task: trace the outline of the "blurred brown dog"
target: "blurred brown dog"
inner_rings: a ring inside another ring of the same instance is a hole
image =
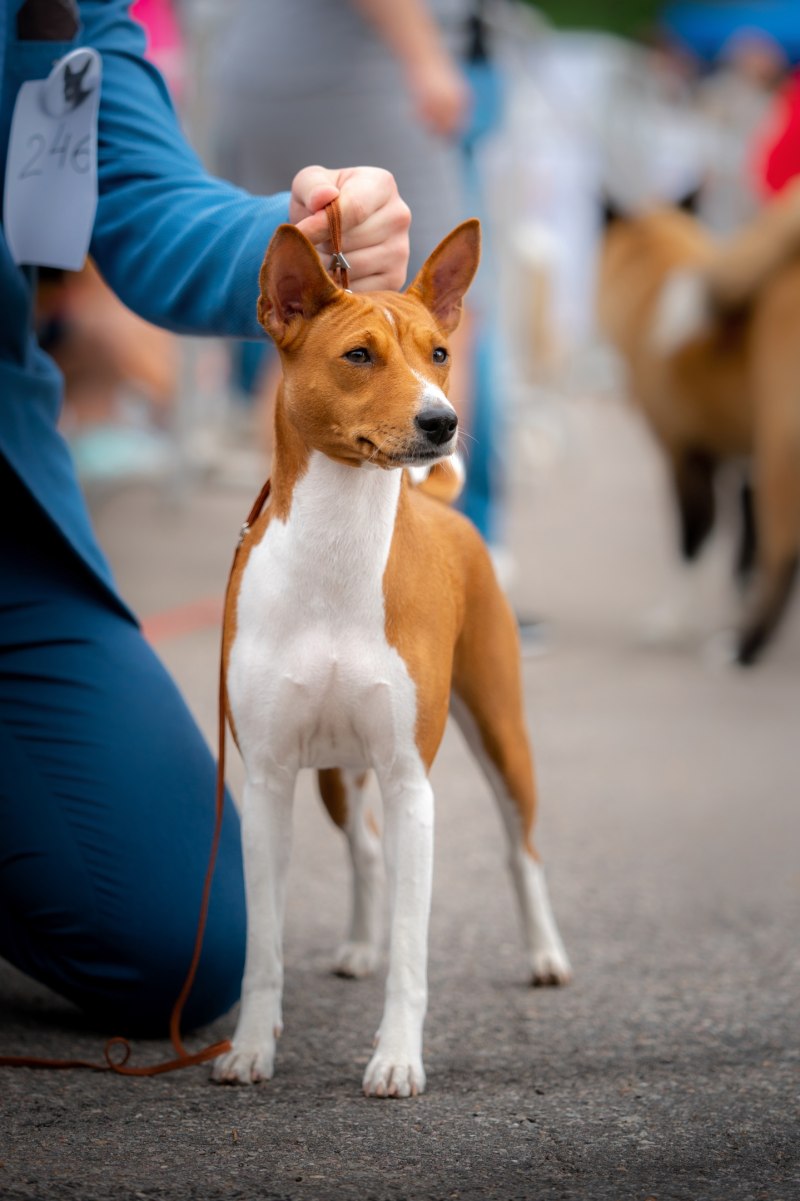
[[[785,611],[797,571],[800,548],[800,180],[728,242],[716,243],[697,219],[680,208],[662,209],[631,217],[609,209],[600,265],[598,309],[601,327],[626,361],[631,391],[668,459],[679,514],[682,554],[687,563],[695,561],[715,521],[715,475],[725,461],[742,461],[746,472],[742,495],[742,528],[736,571],[742,584],[749,583],[744,614],[736,637],[735,658],[741,665],[753,664],[767,645]]]

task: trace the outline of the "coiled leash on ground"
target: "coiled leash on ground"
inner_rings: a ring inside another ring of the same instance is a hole
[[[105,1044],[103,1061],[0,1055],[0,1067],[23,1067],[45,1069],[83,1069],[135,1077],[151,1077],[207,1062],[232,1048],[230,1041],[224,1040],[192,1053],[187,1050],[181,1038],[181,1022],[185,1005],[194,983],[201,954],[209,906],[211,888],[221,833],[225,799],[225,765],[227,702],[224,657],[224,641],[225,629],[223,615],[218,694],[218,754],[215,801],[215,819],[210,853],[205,876],[192,959],[184,982],[171,1013],[169,1031],[175,1057],[153,1065],[127,1066],[133,1048],[128,1039],[121,1036],[113,1036]],[[341,250],[341,216],[338,199],[326,207],[332,252],[329,267],[341,289],[348,289],[350,265]],[[266,480],[241,529],[239,540],[235,549],[226,587],[226,599],[237,562],[248,533],[263,510],[270,493],[270,479]]]

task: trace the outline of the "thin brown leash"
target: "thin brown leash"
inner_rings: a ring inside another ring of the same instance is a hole
[[[342,289],[349,290],[349,277],[350,265],[342,251],[342,234],[340,205],[337,199],[326,207],[332,253],[329,269],[333,272],[337,283]]]
[[[214,871],[217,857],[224,813],[227,703],[224,656],[225,620],[223,616],[218,695],[218,752],[215,800],[215,819],[210,853],[206,870],[192,958],[184,983],[174,1004],[170,1019],[170,1039],[176,1054],[174,1058],[153,1065],[127,1066],[133,1048],[127,1038],[120,1036],[111,1037],[105,1044],[103,1061],[0,1055],[0,1067],[25,1067],[39,1069],[83,1069],[135,1077],[151,1077],[207,1062],[232,1048],[229,1040],[214,1043],[194,1053],[188,1052],[181,1038],[181,1021],[185,1005],[194,983],[202,950]],[[337,282],[344,289],[348,288],[350,265],[341,250],[341,216],[338,201],[333,201],[326,209],[333,255],[329,268],[338,275]],[[225,593],[226,602],[237,562],[244,542],[252,526],[262,512],[270,494],[271,482],[267,478],[242,527],[229,573]]]
[[[0,1067],[23,1067],[49,1069],[84,1069],[101,1072],[111,1071],[121,1075],[147,1077],[205,1063],[231,1048],[230,1040],[219,1041],[191,1054],[182,1041],[180,1030],[183,1011],[195,980],[201,954],[209,906],[211,888],[221,834],[225,797],[226,722],[227,702],[224,665],[224,618],[221,644],[218,701],[218,755],[216,780],[214,832],[205,877],[191,963],[170,1017],[170,1038],[176,1054],[174,1058],[153,1065],[127,1066],[132,1050],[130,1042],[122,1036],[112,1037],[106,1042],[103,1061],[17,1056],[0,1056]],[[226,599],[245,536],[264,508],[270,491],[269,478],[262,488],[242,528],[229,573],[226,589]]]

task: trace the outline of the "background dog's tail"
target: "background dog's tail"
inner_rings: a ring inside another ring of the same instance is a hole
[[[713,309],[724,314],[732,313],[746,306],[783,263],[796,252],[800,252],[800,177],[774,200],[749,224],[721,244],[702,271],[708,290],[708,297]]]
[[[448,458],[439,461],[430,466],[407,468],[412,484],[421,491],[449,505],[454,503],[462,492],[466,478],[466,470],[461,455],[457,452]]]
[[[800,253],[800,176],[747,225],[713,248],[702,262],[692,261],[673,270],[665,279],[654,316],[651,337],[652,347],[664,355],[675,353],[696,338],[720,328],[747,308],[792,258]]]

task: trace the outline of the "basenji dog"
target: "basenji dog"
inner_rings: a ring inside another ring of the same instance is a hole
[[[745,601],[732,655],[742,666],[755,662],[769,642],[788,604],[800,556],[800,207],[800,181],[738,233],[718,243],[692,213],[677,206],[629,216],[610,207],[600,262],[598,296],[600,324],[625,361],[631,391],[664,453],[670,473],[679,519],[681,554],[688,565],[696,563],[714,525],[717,506],[715,480],[723,464],[735,464],[742,472],[740,537],[735,566]],[[682,589],[684,614],[668,615],[667,627],[687,616],[693,590]]]
[[[537,796],[523,713],[516,624],[480,537],[466,518],[412,486],[406,469],[441,462],[456,449],[458,421],[447,396],[449,335],[458,325],[464,295],[478,267],[480,230],[475,220],[460,225],[435,249],[406,293],[351,294],[333,284],[311,244],[292,226],[282,226],[271,240],[260,276],[259,319],[276,344],[282,361],[269,502],[245,539],[228,591],[224,653],[230,722],[247,771],[241,815],[249,925],[240,1014],[231,1050],[214,1062],[216,1081],[254,1083],[271,1077],[282,1020],[282,928],[293,794],[299,769],[317,768],[323,803],[348,840],[353,872],[352,921],[334,969],[354,978],[375,970],[380,948],[380,838],[365,799],[366,773],[372,768],[380,785],[390,906],[390,948],[384,1012],[362,1086],[366,1095],[407,1097],[423,1092],[422,1032],[427,1000],[427,934],[432,881],[433,795],[428,776],[451,708],[488,778],[508,832],[511,872],[522,916],[528,968],[533,984],[564,984],[571,971],[549,904],[543,869],[532,839]]]

